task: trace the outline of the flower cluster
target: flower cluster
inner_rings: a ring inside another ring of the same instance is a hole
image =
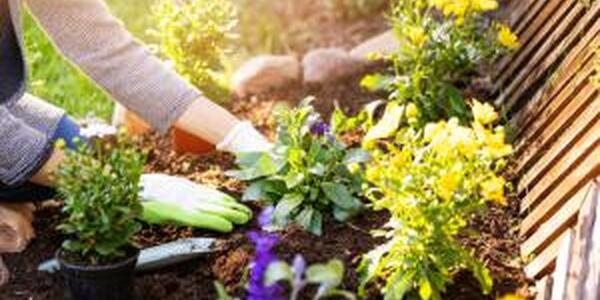
[[[395,34],[400,46],[398,51],[387,57],[392,63],[393,69],[384,74],[368,75],[361,84],[371,90],[386,90],[389,94],[389,101],[401,104],[413,103],[420,109],[421,124],[456,117],[465,123],[470,117],[467,100],[459,88],[469,84],[473,77],[478,75],[481,65],[494,61],[499,55],[515,50],[520,47],[519,39],[507,26],[497,22],[490,23],[484,13],[496,9],[499,4],[494,0],[396,0],[391,19]]]
[[[393,137],[379,141],[378,147],[372,147],[374,162],[367,167],[366,178],[374,186],[368,194],[375,209],[390,211],[391,221],[386,226],[384,235],[389,240],[365,256],[361,268],[366,283],[382,278],[386,283],[384,292],[389,295],[396,293],[399,284],[410,283],[411,287],[422,292],[422,299],[437,299],[456,270],[463,267],[470,269],[479,280],[485,293],[490,291],[491,281],[487,270],[463,248],[456,238],[468,224],[473,215],[484,210],[488,202],[494,202],[502,205],[506,204],[505,195],[506,182],[497,174],[505,164],[504,158],[512,153],[512,147],[506,143],[503,127],[494,127],[499,116],[489,104],[484,104],[472,99],[471,110],[474,120],[470,126],[461,125],[457,118],[426,124],[423,130],[407,127],[399,129]]]

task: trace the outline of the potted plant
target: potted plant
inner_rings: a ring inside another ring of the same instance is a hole
[[[68,290],[73,300],[127,300],[132,299],[133,274],[139,253],[132,241],[133,235],[139,231],[141,226],[136,219],[143,214],[139,197],[140,181],[146,156],[136,151],[131,142],[127,141],[122,133],[115,138],[111,141],[97,141],[88,145],[81,145],[77,150],[67,151],[66,158],[56,173],[59,194],[65,199],[63,211],[65,217],[59,228],[68,238],[57,252],[56,256]]]

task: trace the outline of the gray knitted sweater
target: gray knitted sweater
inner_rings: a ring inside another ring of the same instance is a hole
[[[43,163],[51,150],[50,139],[56,130],[56,126],[64,114],[62,110],[25,93],[25,67],[22,54],[21,7],[24,2],[65,56],[77,65],[124,106],[135,112],[161,132],[167,131],[192,101],[201,97],[201,93],[181,78],[136,41],[112,15],[102,0],[0,0],[0,31],[0,125],[0,182],[10,185],[18,184],[28,179]]]

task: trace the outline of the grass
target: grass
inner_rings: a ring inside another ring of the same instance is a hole
[[[64,109],[71,115],[78,118],[89,116],[97,117],[109,121],[113,108],[113,102],[111,97],[107,94],[77,68],[64,59],[35,21],[29,14],[25,14],[23,22],[25,39],[26,56],[29,68],[29,92]],[[108,0],[107,2],[115,14],[124,21],[133,34],[145,41],[151,42],[151,38],[146,31],[152,24],[149,17],[150,7],[155,0],[132,0],[128,1],[116,0]]]

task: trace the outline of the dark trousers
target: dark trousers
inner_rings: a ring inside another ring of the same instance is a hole
[[[30,182],[27,182],[23,184],[15,186],[7,186],[0,183],[0,202],[39,202],[51,199],[55,197],[56,193],[55,189],[35,184]],[[66,116],[59,122],[56,131],[51,141],[53,143],[59,139],[65,140],[67,147],[72,149],[77,146],[72,142],[77,138],[83,141],[84,139],[80,134],[80,128],[70,117]]]

